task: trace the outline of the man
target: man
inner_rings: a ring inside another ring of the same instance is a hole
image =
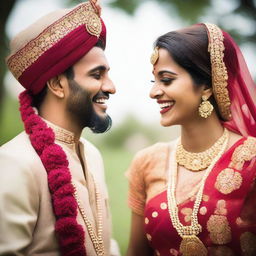
[[[106,113],[107,107],[105,103],[110,94],[115,93],[115,87],[108,76],[109,66],[104,54],[106,35],[106,29],[103,22],[99,17],[100,10],[96,2],[87,2],[70,9],[59,10],[45,16],[16,36],[11,43],[11,55],[6,59],[9,69],[26,90],[20,96],[20,110],[25,129],[26,130],[0,148],[0,164],[1,168],[0,189],[0,255],[45,255],[49,256],[66,255],[85,255],[89,256],[104,255],[118,255],[118,251],[111,248],[110,219],[102,159],[97,149],[91,144],[80,136],[84,127],[89,127],[95,132],[103,132],[111,127],[111,119]]]

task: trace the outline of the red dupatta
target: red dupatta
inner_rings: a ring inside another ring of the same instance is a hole
[[[256,85],[253,80],[248,69],[247,65],[241,52],[239,48],[235,42],[230,35],[226,31],[222,31],[224,38],[224,62],[226,66],[228,74],[228,84],[227,88],[229,93],[230,101],[231,119],[223,123],[226,128],[240,134],[245,137],[250,136],[256,137]]]

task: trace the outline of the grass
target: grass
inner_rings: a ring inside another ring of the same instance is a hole
[[[132,158],[132,154],[124,149],[110,148],[103,147],[99,148],[102,154],[104,160],[105,166],[106,182],[107,182],[110,200],[110,206],[112,215],[113,231],[113,236],[117,241],[120,247],[121,254],[124,255],[127,248],[129,236],[130,222],[130,210],[127,205],[127,201],[128,181],[124,175],[130,163]]]

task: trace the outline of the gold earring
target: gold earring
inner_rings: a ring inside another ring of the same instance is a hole
[[[204,118],[208,118],[211,114],[214,108],[212,104],[207,100],[207,96],[202,96],[202,100],[203,100],[202,102],[199,106],[199,115]]]

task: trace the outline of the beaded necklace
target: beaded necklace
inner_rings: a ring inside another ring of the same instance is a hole
[[[96,252],[98,256],[104,256],[105,254],[104,249],[104,245],[102,236],[103,226],[102,215],[102,211],[100,203],[100,195],[99,190],[95,182],[94,181],[95,187],[96,198],[97,214],[97,233],[95,232],[91,223],[88,217],[87,216],[85,211],[78,196],[77,189],[76,185],[73,182],[72,184],[74,188],[74,196],[77,202],[79,210],[81,214],[92,242]]]
[[[167,195],[168,209],[171,220],[173,226],[181,237],[182,241],[180,245],[180,251],[183,256],[207,256],[207,250],[203,243],[197,236],[202,231],[202,227],[198,221],[198,216],[197,216],[202,199],[203,191],[206,179],[213,168],[224,152],[227,146],[229,136],[228,132],[224,133],[225,139],[220,151],[206,170],[204,175],[201,181],[198,193],[197,193],[191,217],[191,225],[187,226],[184,225],[180,222],[178,214],[178,208],[175,195],[177,176],[178,166],[176,161],[176,157],[177,143],[172,154],[171,153],[170,162],[169,175],[167,191]]]

